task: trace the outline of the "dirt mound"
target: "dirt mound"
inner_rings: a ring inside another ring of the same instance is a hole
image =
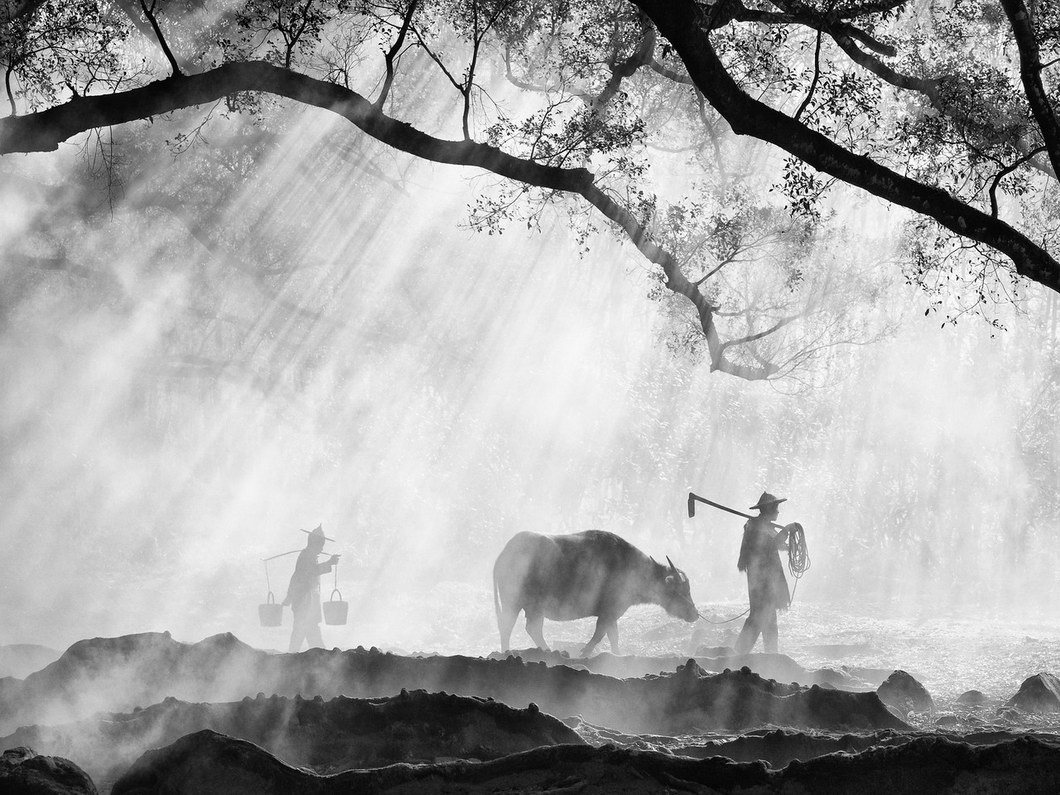
[[[786,655],[779,654],[754,653],[713,658],[696,658],[701,667],[709,671],[721,671],[746,667],[765,678],[805,685],[820,685],[855,691],[870,689],[866,684],[843,671],[828,669],[808,670]]]
[[[816,684],[854,691],[863,691],[871,689],[869,685],[845,672],[830,669],[808,670],[784,654],[755,654],[715,656],[703,656],[703,652],[720,650],[715,647],[699,650],[693,659],[703,670],[716,672],[747,667],[764,678],[807,685]],[[510,657],[517,657],[527,662],[542,662],[548,665],[562,665],[620,678],[633,678],[673,671],[687,661],[688,657],[648,657],[602,653],[589,658],[572,657],[564,652],[546,651],[535,648],[505,652],[494,652],[487,658],[501,660]]]
[[[956,700],[956,704],[967,707],[979,707],[983,705],[987,702],[987,697],[981,691],[975,690],[970,690],[961,694]]]
[[[585,792],[638,791],[757,792],[902,793],[981,791],[1051,793],[1060,788],[1060,750],[1029,737],[980,747],[936,737],[921,737],[900,746],[826,756],[771,772],[761,763],[741,763],[719,758],[692,760],[655,752],[586,746],[557,746],[536,749],[484,763],[456,762],[417,766],[401,765],[322,776],[288,767],[258,746],[208,731],[186,736],[168,747],[146,753],[115,785],[113,795],[154,792],[254,794],[276,792],[317,793],[411,791],[421,790],[474,792],[563,790]]]
[[[0,731],[11,731],[15,725],[33,723],[60,723],[102,711],[125,711],[140,705],[154,703],[169,695],[204,701],[220,701],[247,695],[240,686],[233,695],[233,683],[244,682],[264,653],[254,650],[228,633],[211,637],[194,644],[178,643],[166,632],[82,640],[72,645],[55,661],[27,677],[16,687],[7,687],[0,695]]]
[[[402,762],[429,762],[450,758],[489,760],[539,746],[584,743],[576,732],[534,707],[518,710],[490,700],[415,691],[388,698],[371,700],[340,697],[331,700],[257,696],[239,702],[215,704],[189,703],[173,699],[126,714],[111,714],[62,726],[24,727],[0,742],[0,747],[27,745],[79,760],[101,787],[111,783],[134,761],[148,749],[173,742],[184,735],[206,728],[255,743],[290,764],[330,772]]]
[[[894,733],[840,734],[808,733],[779,729],[756,733],[750,733],[731,739],[709,741],[700,745],[686,745],[673,749],[674,754],[700,759],[722,756],[734,761],[743,762],[763,761],[773,768],[781,768],[796,760],[807,761],[826,754],[839,752],[858,753],[882,744],[889,744],[898,736],[902,742],[908,741],[908,735],[898,735]]]
[[[299,654],[274,654],[253,650],[228,634],[189,645],[158,634],[82,642],[72,647],[57,662],[29,677],[0,706],[0,731],[11,731],[18,725],[67,722],[100,711],[127,711],[137,704],[155,703],[170,695],[186,701],[227,702],[262,691],[279,695],[375,697],[390,696],[405,688],[492,698],[513,705],[535,702],[551,715],[575,715],[625,731],[675,734],[714,729],[742,730],[767,724],[830,730],[867,730],[906,727],[889,713],[874,693],[853,693],[772,682],[745,669],[710,675],[692,661],[669,674],[622,680],[566,667],[524,662],[516,658],[501,660],[460,657],[406,657],[361,649],[346,651],[315,649]]]
[[[564,721],[590,744],[596,746],[611,744],[630,749],[652,751],[699,759],[723,756],[735,761],[762,761],[772,768],[781,768],[796,760],[806,761],[826,754],[838,752],[855,753],[878,747],[898,746],[920,738],[944,737],[952,741],[978,745],[994,745],[1024,737],[1031,737],[1060,751],[1060,735],[1048,732],[1026,732],[1001,729],[969,732],[937,729],[908,731],[886,730],[864,733],[808,732],[785,729],[754,729],[735,736],[718,733],[687,736],[633,735],[589,723],[576,717]]]
[[[998,792],[1047,793],[1060,791],[1060,749],[1036,739],[1023,737],[993,745],[977,746],[940,737],[921,737],[893,747],[874,748],[855,755],[838,754],[823,756],[805,763],[794,762],[778,774],[792,791],[801,786],[815,792],[856,793],[908,793],[939,792],[964,793]]]
[[[14,701],[22,690],[23,684],[23,680],[12,677],[4,677],[0,679],[0,704],[10,703]]]
[[[795,760],[806,761],[835,752],[858,753],[876,748],[895,747],[919,740],[943,737],[951,742],[979,746],[994,745],[1032,736],[1043,744],[1060,751],[1060,736],[1044,734],[1031,735],[1002,731],[965,734],[930,732],[898,732],[890,730],[862,734],[810,733],[779,729],[752,731],[735,738],[714,740],[694,745],[674,745],[668,749],[671,753],[694,758],[708,758],[719,755],[739,762],[763,761],[773,768],[782,768]]]
[[[97,789],[87,774],[79,767],[67,759],[41,755],[26,747],[17,747],[3,752],[0,756],[0,792],[27,795],[96,795]]]
[[[897,708],[904,712],[917,711],[928,711],[934,709],[934,701],[922,684],[909,674],[901,670],[896,670],[877,688],[877,694],[884,703]]]
[[[1060,712],[1060,678],[1050,673],[1043,672],[1030,677],[1023,682],[1018,692],[1007,702],[1007,706],[1018,708],[1028,712],[1049,713]]]
[[[39,670],[57,659],[61,655],[58,651],[44,646],[33,644],[13,644],[9,645],[0,645],[0,678],[8,677],[23,678],[32,673]]]

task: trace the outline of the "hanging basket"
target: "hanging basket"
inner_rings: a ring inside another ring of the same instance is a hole
[[[283,605],[275,603],[273,592],[269,591],[267,597],[267,602],[258,606],[260,622],[263,627],[274,627],[281,626],[283,613]]]
[[[323,616],[326,624],[331,625],[344,625],[347,623],[348,611],[348,602],[342,600],[341,592],[336,588],[332,591],[329,601],[322,603]]]

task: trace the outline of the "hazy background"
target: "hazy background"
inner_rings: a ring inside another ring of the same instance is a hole
[[[343,556],[337,583],[352,607],[348,627],[325,629],[329,645],[461,646],[480,647],[492,623],[491,562],[512,533],[609,529],[687,570],[700,607],[739,605],[747,590],[735,566],[742,521],[702,506],[693,521],[684,514],[688,489],[744,510],[764,488],[788,498],[781,517],[805,526],[814,566],[797,590],[798,604],[879,618],[1055,621],[1060,557],[1060,347],[1057,297],[1028,289],[1024,314],[997,308],[1009,330],[1000,333],[973,316],[943,330],[925,295],[907,284],[885,248],[896,243],[897,220],[868,200],[849,200],[845,220],[864,243],[837,242],[833,258],[860,274],[861,316],[879,341],[828,351],[809,382],[753,383],[709,372],[707,364],[667,344],[685,306],[650,298],[655,283],[636,253],[606,235],[590,237],[585,254],[561,213],[544,215],[540,232],[514,228],[501,236],[473,233],[461,224],[487,179],[387,153],[320,111],[302,111],[276,131],[260,163],[172,154],[158,136],[139,173],[108,187],[106,167],[90,178],[76,148],[0,163],[0,643],[35,642],[60,647],[82,637],[166,629],[187,640],[229,629],[255,645],[284,647],[289,629],[258,628],[255,607],[267,594],[263,557],[304,546],[303,529],[322,523]],[[228,192],[195,198],[204,171],[230,174]],[[294,556],[270,564],[272,591],[282,600]]]

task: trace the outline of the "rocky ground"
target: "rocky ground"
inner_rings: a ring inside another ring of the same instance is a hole
[[[631,654],[573,658],[561,639],[557,653],[526,650],[505,655],[395,654],[373,649],[320,649],[292,655],[256,649],[228,633],[185,644],[162,632],[84,640],[26,677],[0,680],[0,792],[267,792],[547,790],[610,791],[893,792],[1060,791],[1060,681],[1047,670],[1028,671],[1006,689],[981,678],[934,689],[919,657],[909,671],[881,664],[869,641],[801,645],[789,655],[735,655],[722,633],[707,630],[688,640],[694,654],[655,651],[675,625],[664,623],[632,635]]]
[[[491,700],[420,691],[404,691],[395,696],[378,699],[353,699],[340,696],[329,700],[263,696],[220,704],[190,703],[172,699],[127,713],[107,713],[67,724],[25,726],[0,741],[1,746],[46,749],[49,755],[81,760],[81,766],[99,786],[110,786],[146,751],[174,743],[182,737],[204,729],[249,741],[289,764],[325,774],[352,769],[384,766],[398,762],[430,763],[440,759],[490,760],[541,746],[585,743],[576,731],[534,707],[517,710]]]
[[[565,745],[536,749],[485,763],[458,761],[417,766],[401,765],[322,776],[290,767],[253,744],[205,730],[185,737],[168,747],[147,753],[113,786],[114,795],[152,792],[240,794],[294,792],[318,793],[447,791],[451,792],[550,791],[595,793],[632,792],[793,792],[852,793],[997,792],[1054,793],[1060,785],[1060,748],[1027,737],[987,746],[975,746],[938,737],[920,737],[898,746],[874,748],[855,755],[825,755],[773,771],[759,762],[739,763],[720,756],[697,760],[655,752],[603,747]]]

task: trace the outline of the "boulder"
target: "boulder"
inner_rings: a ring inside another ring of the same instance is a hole
[[[97,795],[97,789],[86,773],[74,763],[64,758],[39,755],[29,748],[18,747],[3,752],[0,756],[0,792],[24,795]]]
[[[927,690],[914,678],[903,670],[896,670],[880,685],[876,692],[884,703],[906,712],[915,711],[926,711],[934,709],[934,702]]]
[[[979,707],[986,703],[986,697],[981,691],[975,690],[969,690],[959,696],[956,701],[957,704],[967,707]]]
[[[1050,673],[1043,672],[1030,677],[1023,682],[1018,692],[1006,702],[1007,706],[1018,708],[1026,712],[1043,713],[1051,713],[1060,712],[1060,678]]]

